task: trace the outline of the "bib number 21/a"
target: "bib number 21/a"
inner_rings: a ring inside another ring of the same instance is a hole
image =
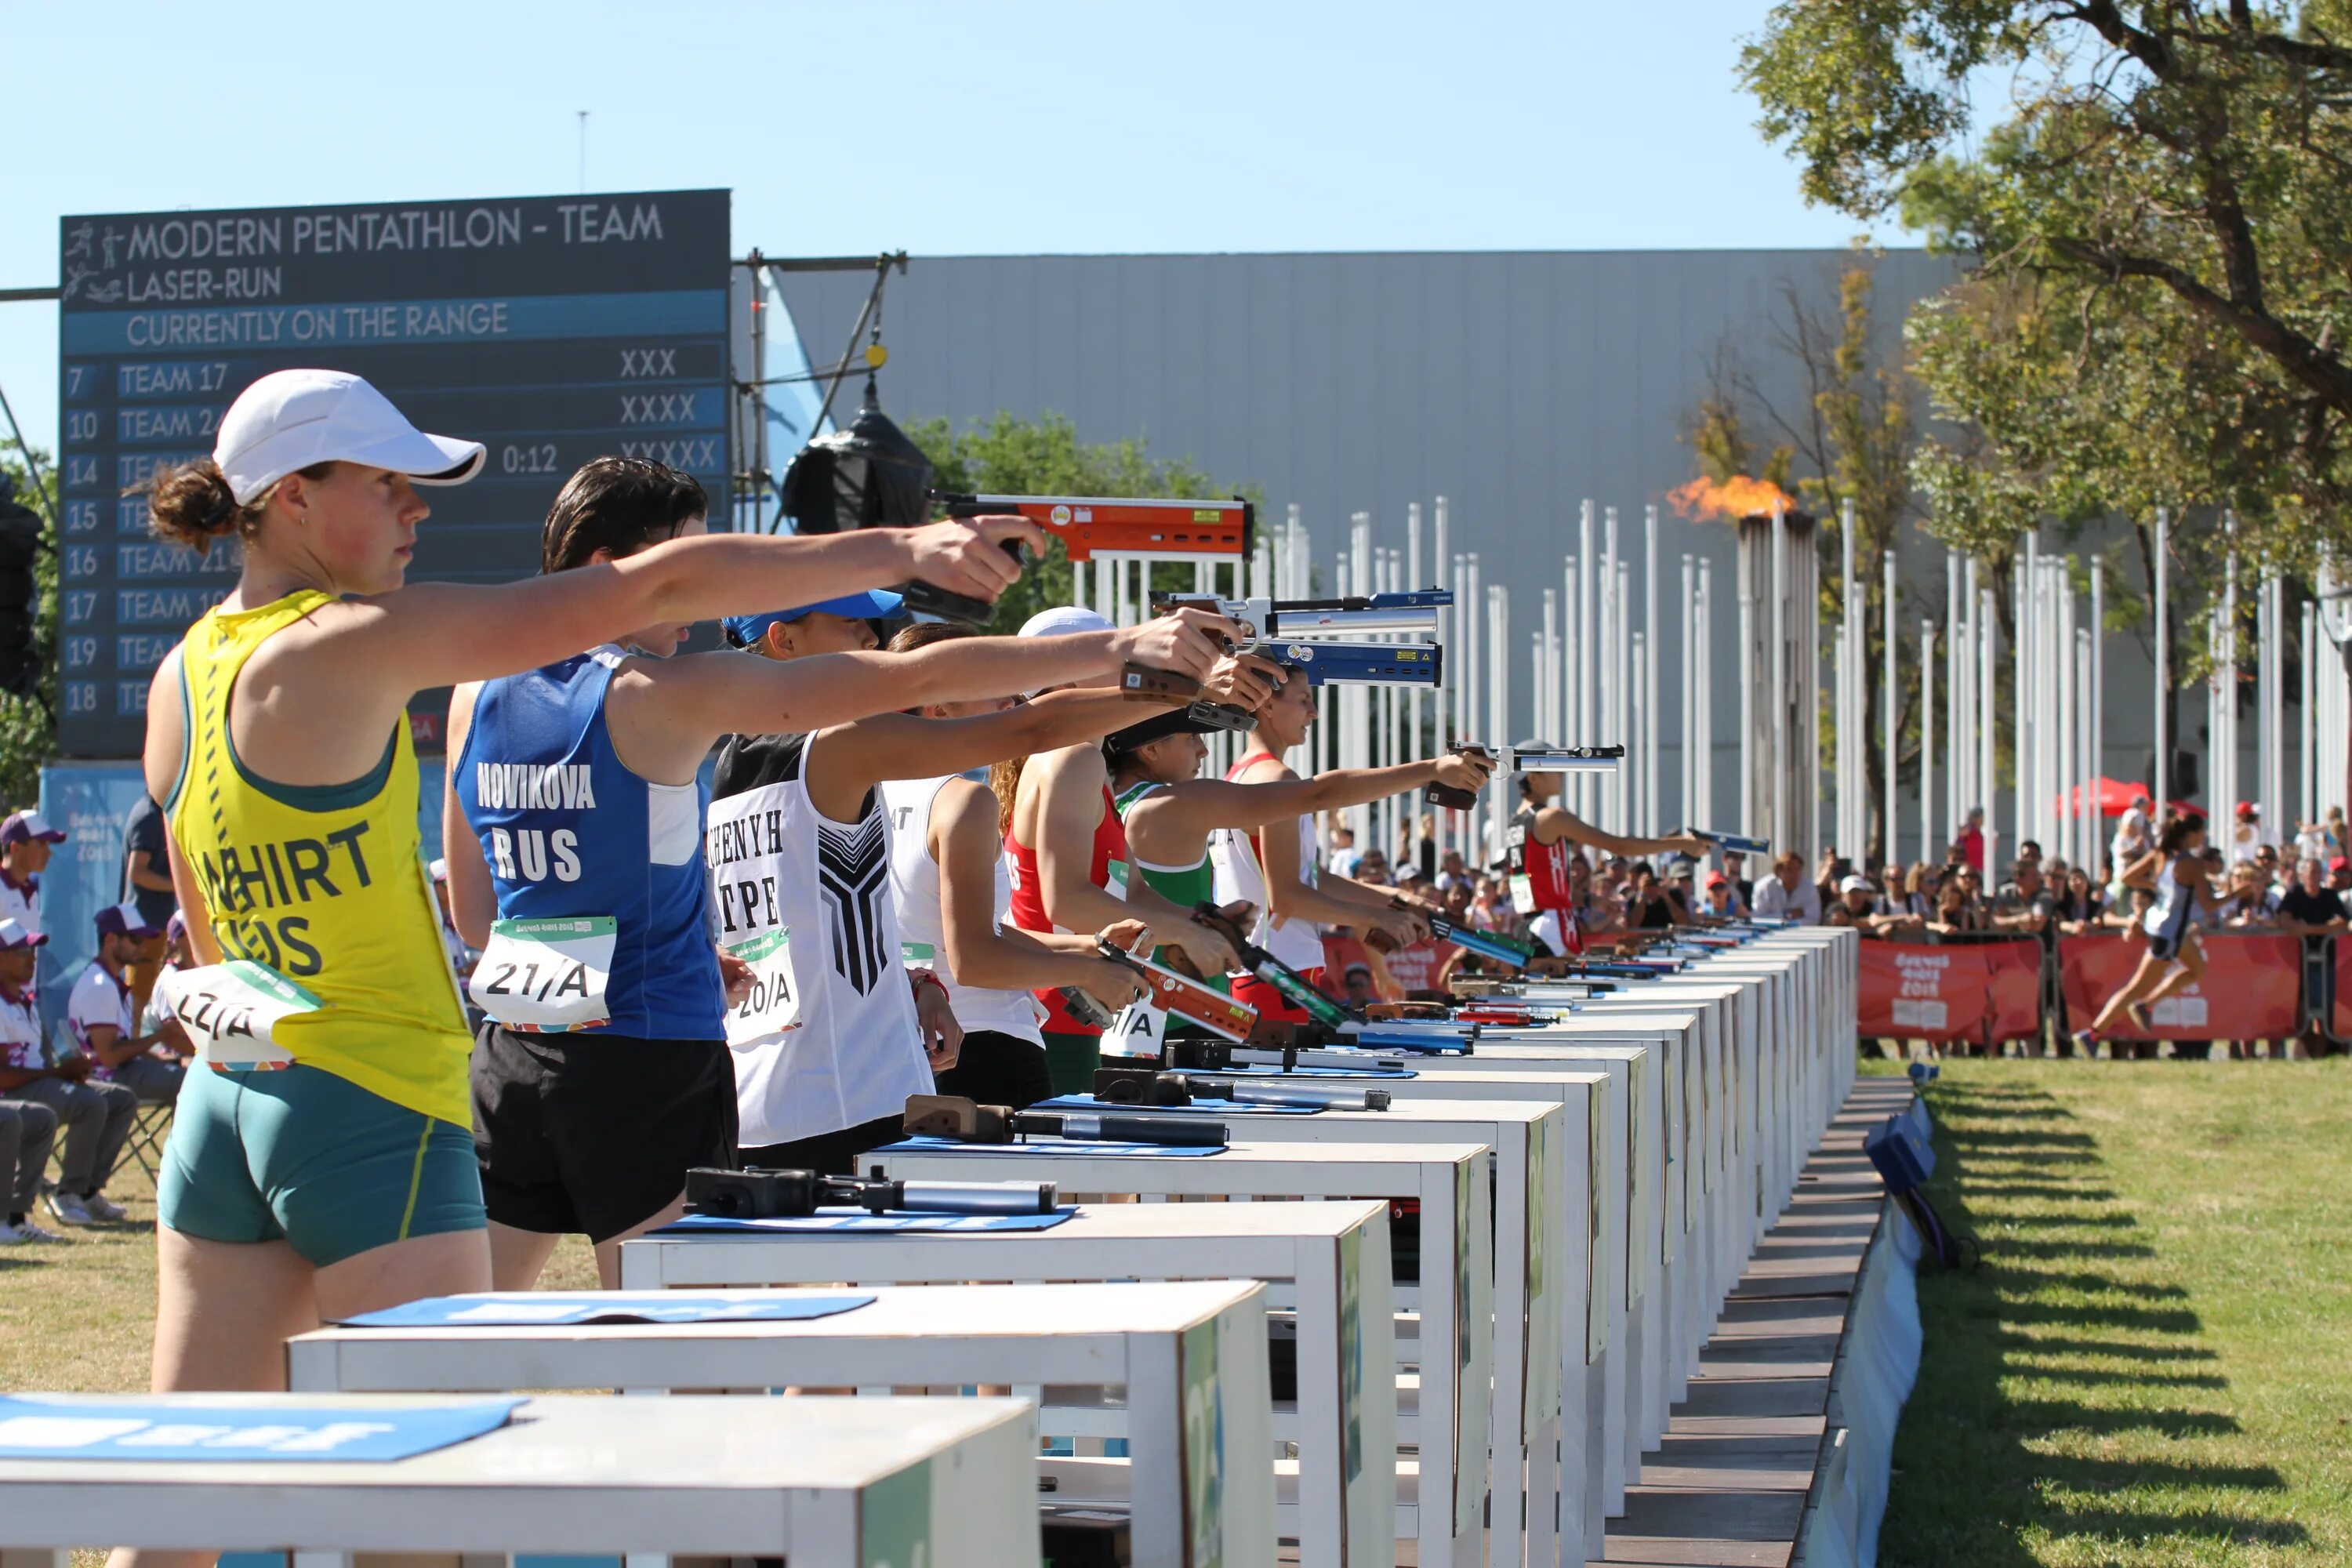
[[[609,1021],[606,991],[616,937],[616,921],[611,917],[560,917],[498,921],[467,987],[472,1000],[500,1025],[528,1032],[592,1027]]]

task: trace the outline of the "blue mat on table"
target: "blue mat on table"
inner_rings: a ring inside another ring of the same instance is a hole
[[[743,1219],[689,1214],[650,1235],[668,1237],[738,1233],[837,1235],[1041,1231],[1061,1225],[1079,1212],[1076,1205],[1064,1205],[1054,1213],[1004,1215],[898,1213],[877,1215],[858,1208],[823,1209],[814,1215]]]
[[[1227,1145],[1181,1146],[1104,1141],[1045,1140],[1003,1144],[970,1143],[938,1137],[914,1136],[867,1152],[874,1154],[955,1152],[981,1154],[1045,1154],[1059,1156],[1202,1156],[1225,1152]]]
[[[663,1291],[557,1293],[530,1292],[474,1294],[426,1299],[341,1321],[346,1327],[380,1328],[463,1326],[505,1327],[601,1323],[656,1323],[803,1321],[840,1314],[872,1303],[873,1294],[836,1293],[806,1295],[697,1293]]]
[[[1419,1034],[1392,1034],[1381,1030],[1375,1026],[1368,1026],[1349,1038],[1349,1046],[1370,1052],[1428,1055],[1468,1055],[1474,1047],[1468,1040]]]
[[[1144,1105],[1108,1101],[1087,1095],[1066,1095],[1042,1101],[1031,1109],[1087,1112],[1170,1114],[1173,1113],[1227,1114],[1237,1112],[1281,1114],[1315,1114],[1328,1108],[1319,1106],[1289,1106],[1265,1105],[1219,1098],[1194,1098],[1189,1104],[1178,1106]]]
[[[242,1401],[196,1395],[178,1399],[65,1394],[0,1395],[0,1458],[173,1461],[268,1461],[383,1462],[403,1459],[467,1441],[503,1426],[522,1399],[504,1396],[423,1405],[340,1405],[267,1399]]]

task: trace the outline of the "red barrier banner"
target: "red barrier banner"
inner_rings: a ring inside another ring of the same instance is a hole
[[[2124,1014],[2116,1017],[2109,1036],[2127,1039],[2282,1039],[2297,1033],[2302,989],[2300,942],[2295,936],[2200,933],[2207,960],[2205,979],[2150,1005],[2151,1033],[2139,1035]],[[2062,989],[2071,1029],[2087,1026],[2105,1002],[2127,983],[2146,952],[2146,943],[2136,937],[2098,935],[2061,938],[2059,945]]]
[[[2040,1031],[2039,978],[2040,943],[2030,939],[1997,942],[1937,945],[1868,940],[1860,944],[1859,1033],[1865,1037],[1958,1041],[1993,1041],[2034,1037]]]

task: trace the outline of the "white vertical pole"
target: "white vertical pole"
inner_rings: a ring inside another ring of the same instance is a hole
[[[1483,700],[1491,683],[1486,668],[1492,643],[1501,631],[1494,623],[1480,574],[1478,552],[1473,551],[1466,555],[1466,595],[1463,601],[1475,616],[1478,606],[1486,606],[1474,657],[1465,659],[1464,706],[1465,720],[1473,719],[1493,745],[1507,744],[1511,738],[1496,731],[1492,710]],[[1484,831],[1486,813],[1483,800],[1472,812],[1468,831],[1481,852],[1493,859]]]
[[[2210,672],[2207,681],[2209,752],[2207,768],[2208,800],[2212,808],[2209,816],[2209,842],[2221,845],[2228,853],[2225,824],[2231,823],[2231,803],[2222,776],[2222,767],[2219,759],[2226,748],[2226,725],[2223,694],[2226,686],[2221,610],[2217,606],[2208,610],[2206,621]]]
[[[1642,671],[1643,708],[1641,725],[1643,741],[1642,833],[1654,836],[1660,832],[1661,807],[1659,781],[1659,685],[1656,668],[1659,647],[1657,607],[1657,542],[1659,517],[1657,505],[1652,504],[1645,509],[1643,626],[1648,654]]]
[[[1947,760],[1943,816],[1949,828],[1947,841],[1958,837],[1966,805],[1961,796],[1962,775],[1958,760],[1962,747],[1960,686],[1959,673],[1962,657],[1959,552],[1948,548],[1945,630],[1945,680],[1946,741],[1942,751]]]
[[[1694,773],[1696,794],[1695,817],[1697,825],[1712,826],[1715,819],[1712,803],[1713,757],[1712,697],[1715,687],[1711,651],[1711,561],[1704,557],[1699,560],[1696,605],[1697,657],[1696,740],[1697,754]]]
[[[1860,714],[1860,695],[1864,677],[1856,646],[1864,599],[1856,582],[1856,544],[1853,503],[1847,499],[1840,508],[1841,563],[1840,584],[1842,611],[1839,632],[1838,708],[1835,737],[1839,816],[1838,847],[1859,859],[1864,859],[1867,814],[1862,809],[1862,795],[1866,784],[1866,768],[1860,763],[1860,752],[1865,742]]]
[[[1547,739],[1561,744],[1567,731],[1560,708],[1554,656],[1559,638],[1558,590],[1547,585],[1543,590],[1541,628],[1536,643],[1533,691],[1540,733]]]
[[[1937,860],[1933,841],[1934,715],[1934,663],[1935,621],[1923,618],[1920,630],[1921,731],[1919,788],[1921,805],[1920,858],[1932,864]]]
[[[2056,853],[2072,864],[2078,863],[2079,847],[2076,842],[2077,816],[2074,797],[2067,793],[2075,783],[2075,655],[2074,627],[2074,595],[2071,584],[2064,576],[2063,561],[2053,559],[2050,574],[2052,588],[2058,600],[2053,624],[2056,656],[2051,670],[2056,710],[2057,798],[2060,804]]]
[[[2285,776],[2284,672],[2284,587],[2283,576],[2274,572],[2268,576],[2264,584],[2266,616],[2265,642],[2263,656],[2268,688],[2265,697],[2264,791],[2265,818],[2284,847],[2292,843],[2289,818],[2291,805]]]
[[[2034,725],[2029,712],[2035,697],[2030,655],[2034,640],[2032,578],[2036,532],[2027,531],[2015,560],[2015,637],[2013,649],[2015,701],[2012,705],[2015,762],[2014,823],[2019,844],[2036,836],[2033,813]]]
[[[1897,636],[1897,567],[1895,551],[1890,547],[1883,558],[1883,696],[1884,847],[1890,858],[1899,855],[1896,829],[1898,821],[1897,791],[1899,727],[1899,647]]]
[[[1637,781],[1631,807],[1636,815],[1637,831],[1645,835],[1650,831],[1640,815],[1645,810],[1643,802],[1652,784],[1650,766],[1653,710],[1646,702],[1636,702],[1629,715],[1633,732],[1627,742],[1629,758],[1639,758],[1643,763],[1642,775]],[[1629,663],[1630,686],[1637,691],[1645,687],[1650,671],[1646,634],[1637,629],[1632,633]]]
[[[1739,821],[1737,832],[1752,837],[1770,831],[1760,814],[1761,788],[1759,756],[1764,749],[1758,731],[1764,716],[1755,710],[1756,677],[1754,649],[1757,608],[1751,574],[1743,566],[1737,576],[1739,693]]]
[[[1493,626],[1489,647],[1493,649],[1492,733],[1507,734],[1510,717],[1508,669],[1508,587],[1498,584],[1489,588],[1490,616]],[[1499,771],[1489,780],[1486,850],[1489,860],[1498,858],[1502,851],[1503,828],[1508,815],[1506,792],[1513,783]]]
[[[1595,503],[1588,498],[1580,505],[1577,560],[1579,564],[1577,624],[1580,647],[1579,672],[1578,720],[1589,731],[1579,743],[1612,743],[1615,738],[1600,732],[1601,715],[1595,703],[1595,684],[1605,646],[1595,613],[1599,559],[1595,553]],[[1591,774],[1573,774],[1576,812],[1590,819],[1597,809],[1598,791]],[[1509,737],[1497,737],[1498,742]]]
[[[2307,599],[2302,606],[2299,705],[2304,717],[2298,761],[2300,818],[2307,822],[2320,822],[2324,809],[2318,788],[2317,743],[2322,731],[2319,714],[2317,668],[2321,658],[2315,601]]]
[[[1979,689],[1982,662],[1979,644],[1992,634],[1989,624],[1980,615],[1978,561],[1972,554],[1964,561],[1963,589],[1964,607],[1968,622],[1965,662],[1963,675],[1966,723],[1975,723],[1984,706]],[[1990,804],[1991,780],[1983,774],[1979,747],[1963,744],[1969,754],[1967,768],[1968,784],[1963,792],[1963,811]]]
[[[1451,586],[1447,500],[1443,495],[1434,498],[1433,510],[1433,568],[1428,578],[1433,586]],[[1432,755],[1442,754],[1449,742],[1449,685],[1451,674],[1441,667],[1442,678],[1432,693]],[[1454,847],[1447,812],[1442,807],[1431,811],[1441,862],[1447,850]],[[1454,611],[1440,608],[1437,617],[1440,644],[1447,649],[1440,658],[1450,660],[1455,656],[1451,641]]]
[[[2226,520],[2232,545],[2226,557],[2221,627],[2222,718],[2227,740],[2221,754],[2226,764],[2227,788],[2218,793],[2214,802],[2216,824],[2233,824],[2234,803],[2242,795],[2239,772],[2238,714],[2238,556],[2234,548],[2235,521],[2233,516]]]
[[[2168,653],[2168,513],[2166,508],[2158,508],[2155,516],[2153,605],[2155,666],[2153,732],[2155,746],[2155,777],[2151,792],[2157,820],[2162,820],[2171,788],[2170,745],[2168,700],[2171,679]]]
[[[1624,689],[1622,683],[1623,604],[1618,595],[1621,579],[1618,568],[1618,510],[1612,506],[1602,509],[1603,534],[1597,587],[1601,655],[1600,692],[1601,712],[1607,743],[1624,744]],[[1600,778],[1598,805],[1612,832],[1622,832],[1626,826],[1622,810],[1625,767],[1621,768]]]
[[[1422,509],[1417,501],[1408,507],[1406,580],[1402,585],[1408,590],[1422,590],[1432,584],[1423,573],[1423,557],[1422,544]],[[1425,756],[1423,726],[1423,696],[1419,687],[1410,690],[1407,705],[1407,755],[1414,761]]]
[[[1560,603],[1563,653],[1560,675],[1562,722],[1561,744],[1591,744],[1591,721],[1580,707],[1583,675],[1592,653],[1589,630],[1580,620],[1580,563],[1576,556],[1564,557]],[[1564,788],[1562,801],[1572,799],[1571,794]]]
[[[1630,563],[1621,556],[1615,563],[1614,603],[1616,607],[1615,668],[1612,682],[1616,694],[1613,741],[1626,747],[1627,765],[1611,776],[1616,788],[1612,798],[1612,822],[1620,826],[1631,818],[1636,796],[1632,772],[1639,763],[1641,750],[1636,721],[1631,710],[1639,687],[1631,661],[1630,623]]]
[[[1979,799],[1987,811],[1984,830],[1987,868],[1999,864],[1999,837],[1995,805],[1997,680],[1996,634],[1997,621],[1992,587],[1986,585],[1977,590],[1979,640],[1978,647]]]
[[[1769,793],[1767,802],[1770,838],[1782,853],[1803,853],[1803,847],[1796,842],[1787,788],[1790,762],[1787,691],[1789,680],[1786,639],[1787,563],[1785,557],[1785,507],[1776,499],[1770,514],[1769,542],[1770,605],[1768,623],[1769,637],[1767,695],[1770,704]]]
[[[2089,642],[2087,758],[2083,772],[2086,782],[2105,777],[2104,689],[2105,604],[2103,556],[2095,552],[2091,558],[2088,637]],[[2084,852],[2089,870],[2095,882],[2098,881],[2099,861],[2105,836],[2103,814],[2095,805],[2086,805],[2087,841]]]
[[[1679,709],[1681,764],[1677,808],[1685,826],[1697,824],[1696,779],[1698,765],[1696,694],[1700,673],[1696,629],[1696,568],[1694,556],[1686,552],[1682,557],[1681,686]],[[1562,738],[1573,743],[1574,736]],[[2307,699],[2305,710],[2311,710]]]

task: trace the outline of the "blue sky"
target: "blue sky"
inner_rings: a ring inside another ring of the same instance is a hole
[[[1739,40],[1761,26],[1768,0],[1675,0],[1626,7],[1591,0],[1476,5],[1031,3],[809,5],[399,4],[0,5],[10,48],[8,199],[0,205],[0,287],[54,284],[61,214],[522,195],[580,189],[579,110],[586,110],[590,190],[731,186],[736,245],[778,255],[1269,250],[1712,248],[1839,246],[1858,226],[1801,202],[1791,164],[1754,132],[1755,108],[1732,79]],[[56,306],[0,304],[0,382],[36,445],[56,445]]]

